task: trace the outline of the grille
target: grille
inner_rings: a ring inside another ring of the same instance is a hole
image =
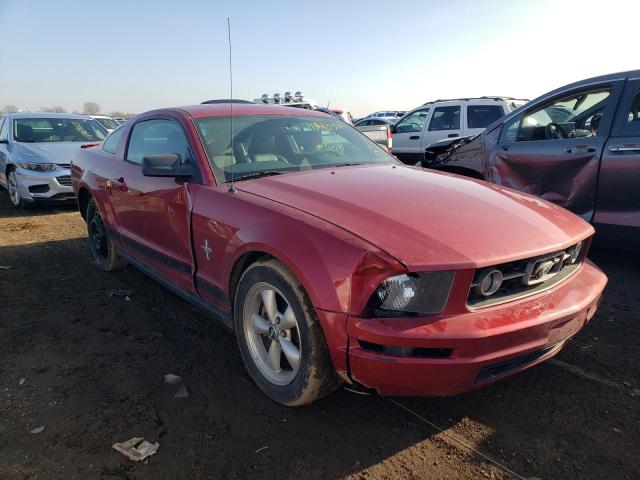
[[[558,284],[567,278],[579,268],[586,254],[585,242],[581,242],[566,249],[554,253],[480,269],[476,270],[467,301],[468,307],[476,309],[511,301],[537,293]],[[495,291],[485,288],[492,283],[485,280],[492,275],[496,275],[501,278],[501,282]]]
[[[65,176],[60,176],[56,177],[56,179],[60,185],[65,186],[72,186],[71,177],[68,175],[63,175]]]
[[[59,163],[57,164],[56,164],[59,168],[64,169],[70,169],[71,165],[70,163]]]
[[[560,342],[558,343],[537,351],[503,362],[485,367],[481,369],[476,379],[477,384],[494,378],[523,368],[541,359],[557,350],[562,346],[564,342]]]

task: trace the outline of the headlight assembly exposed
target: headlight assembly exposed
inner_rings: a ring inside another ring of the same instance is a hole
[[[20,163],[19,166],[24,169],[34,171],[51,171],[56,169],[56,164],[46,163],[41,164],[37,163]]]
[[[413,315],[431,315],[441,313],[445,308],[453,282],[454,272],[446,271],[428,272],[404,274],[388,278],[377,289],[369,302],[369,309],[374,316],[390,316],[406,314]]]

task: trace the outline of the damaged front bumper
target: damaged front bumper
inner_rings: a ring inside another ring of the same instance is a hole
[[[347,318],[348,350],[348,373],[352,380],[385,395],[412,396],[444,396],[453,395],[478,388],[528,368],[553,356],[561,349],[565,341],[583,327],[594,315],[607,280],[605,275],[588,260],[570,279],[542,293],[509,303],[460,314],[431,317],[389,318],[363,318],[351,317]]]

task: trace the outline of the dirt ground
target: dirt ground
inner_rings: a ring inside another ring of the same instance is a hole
[[[591,256],[608,275],[610,280],[600,312],[555,359],[480,391],[452,398],[392,399],[359,395],[342,390],[312,405],[294,409],[279,406],[262,395],[245,373],[232,332],[132,268],[116,273],[100,272],[91,260],[82,219],[73,208],[39,209],[16,212],[10,206],[5,192],[0,192],[0,266],[15,268],[0,270],[0,479],[148,479],[235,478],[466,479],[489,478],[592,479],[640,479],[640,256],[594,248]],[[156,455],[144,462],[133,463],[110,446],[136,436],[161,444]],[[177,386],[162,384],[167,373],[182,375],[189,397],[174,399]],[[111,289],[131,290],[129,297],[107,295]],[[493,464],[491,458],[515,474]],[[43,426],[41,433],[29,432]]]

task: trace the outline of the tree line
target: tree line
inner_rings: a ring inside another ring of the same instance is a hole
[[[106,113],[102,113],[100,105],[95,102],[88,101],[84,103],[82,111],[75,110],[71,113],[78,114],[97,115],[101,114],[116,118],[127,118],[134,115],[133,113],[118,111],[114,111]],[[67,113],[67,110],[61,106],[51,106],[49,107],[42,107],[37,111],[56,113]],[[8,104],[1,108],[0,109],[0,114],[20,112],[20,110],[16,105]]]

